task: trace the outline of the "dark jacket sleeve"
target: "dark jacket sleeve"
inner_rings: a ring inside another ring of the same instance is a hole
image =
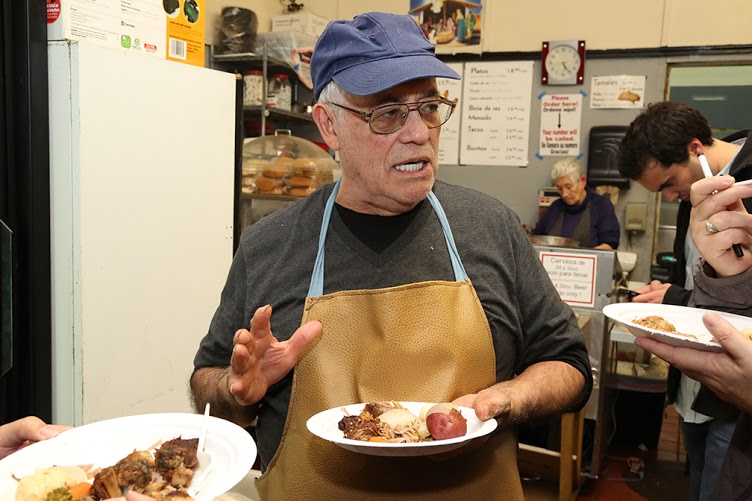
[[[688,304],[692,294],[692,290],[688,290],[681,287],[677,285],[672,284],[667,290],[663,300],[663,304],[684,306]]]
[[[613,249],[617,249],[620,241],[620,227],[613,205],[608,197],[595,194],[594,197],[600,197],[600,201],[597,208],[597,216],[594,221],[597,238],[597,246],[604,243],[610,245]],[[591,210],[591,217],[595,214]]]
[[[560,200],[557,200],[546,210],[540,220],[536,225],[532,233],[536,235],[548,235],[556,220],[561,213],[561,208],[559,204]]]

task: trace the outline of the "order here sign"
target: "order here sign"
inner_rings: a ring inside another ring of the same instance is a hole
[[[543,156],[578,156],[580,151],[581,122],[582,94],[566,94],[550,95],[546,94],[541,100],[541,118],[540,143],[539,154]]]

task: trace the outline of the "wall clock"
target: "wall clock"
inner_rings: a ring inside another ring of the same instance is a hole
[[[585,55],[585,40],[570,40],[568,41],[543,41],[542,46],[541,59],[542,57],[541,80],[542,85],[579,85],[583,83],[584,79]]]

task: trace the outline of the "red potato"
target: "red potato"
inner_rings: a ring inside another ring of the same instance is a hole
[[[429,432],[434,439],[439,440],[454,438],[464,436],[467,432],[467,421],[457,408],[450,404],[442,403],[430,408],[427,413],[425,421]]]

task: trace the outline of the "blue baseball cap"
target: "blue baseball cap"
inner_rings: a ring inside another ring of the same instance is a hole
[[[436,57],[435,50],[413,18],[408,15],[399,15],[377,12],[371,12],[356,16],[350,21],[333,21],[328,24],[315,46],[310,65],[316,100],[325,86],[333,80],[348,93],[361,96],[374,94],[415,79],[438,77],[460,80],[461,76]]]

